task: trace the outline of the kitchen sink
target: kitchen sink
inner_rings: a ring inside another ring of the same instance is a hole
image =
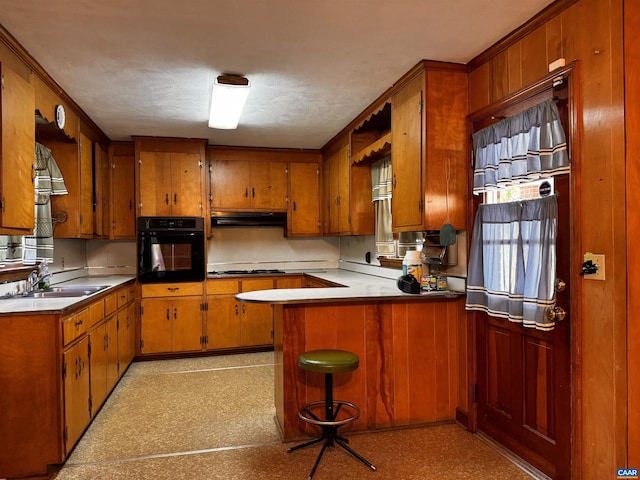
[[[64,286],[52,287],[46,290],[39,290],[28,293],[25,297],[38,298],[54,298],[87,296],[108,288],[108,286],[104,286]]]

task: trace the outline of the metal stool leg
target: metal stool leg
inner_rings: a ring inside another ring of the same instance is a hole
[[[330,373],[325,374],[325,398],[324,402],[318,401],[309,403],[301,409],[299,414],[300,418],[308,422],[322,427],[322,436],[287,449],[289,453],[302,448],[310,446],[325,440],[321,449],[307,479],[311,480],[315,473],[327,447],[333,447],[335,442],[344,449],[351,455],[374,471],[376,471],[376,467],[362,456],[346,444],[350,441],[342,436],[338,435],[338,427],[342,425],[350,422],[358,418],[359,412],[356,406],[350,403],[339,400],[336,408],[334,408],[333,387],[333,375]],[[343,405],[356,412],[349,418],[337,421],[337,416]],[[324,403],[325,419],[321,419],[310,410],[314,406],[319,406]]]

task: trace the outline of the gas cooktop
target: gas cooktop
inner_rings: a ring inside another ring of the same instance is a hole
[[[283,274],[287,272],[277,269],[254,269],[252,270],[233,270],[217,271],[213,271],[207,272],[210,274],[241,275],[264,274]]]

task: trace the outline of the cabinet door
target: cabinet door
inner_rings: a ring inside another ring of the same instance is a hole
[[[312,163],[291,163],[289,166],[289,182],[290,196],[289,209],[288,236],[298,236],[311,235],[316,236],[321,234],[320,213],[320,181],[319,168],[318,164]]]
[[[135,167],[133,154],[129,155],[113,155],[111,162],[111,172],[112,194],[111,198],[112,214],[111,239],[135,239],[135,216],[134,203],[135,199],[134,188],[134,177]]]
[[[111,230],[110,226],[111,202],[111,172],[110,163],[107,152],[101,148],[99,144],[95,144],[94,179],[95,188],[94,189],[95,206],[94,223],[94,235],[101,237],[108,237]]]
[[[201,350],[203,346],[201,342],[203,327],[203,314],[201,308],[201,297],[186,297],[173,299],[172,309],[173,323],[172,335],[173,339],[173,352],[179,352]]]
[[[250,185],[251,209],[277,210],[283,210],[287,208],[287,164],[283,162],[251,162],[250,167]]]
[[[202,184],[201,180],[202,170],[202,161],[199,154],[189,153],[171,153],[171,186],[170,201],[172,205],[171,215],[176,216],[202,216]]]
[[[64,352],[63,357],[66,373],[64,379],[64,409],[65,417],[64,421],[66,432],[65,453],[68,455],[90,420],[89,397],[89,370],[88,347],[88,337],[85,336],[82,340]]]
[[[423,215],[422,162],[422,133],[423,77],[422,74],[393,96],[392,107],[392,168],[393,172],[392,209],[392,226],[395,231],[402,231],[421,230]]]
[[[153,353],[168,352],[172,352],[172,343],[171,339],[172,331],[172,300],[166,300],[159,298],[153,298],[149,299],[142,299],[141,304],[141,353],[146,354]]]
[[[170,200],[171,188],[171,154],[164,152],[140,152],[139,165],[138,171],[139,175],[139,216],[167,216],[171,215],[172,198]]]
[[[250,177],[249,162],[239,161],[215,160],[211,162],[210,180],[211,206],[212,209],[243,209],[250,208]]]
[[[118,338],[118,376],[122,377],[127,368],[130,364],[135,356],[135,325],[134,321],[135,307],[135,302],[131,302],[127,307],[122,309],[117,312]]]
[[[0,63],[0,75],[2,79],[2,87],[0,91],[0,201],[0,233],[10,233],[15,230],[25,230],[31,233],[34,227],[34,188],[35,130],[34,121],[35,95],[33,87],[18,75],[4,65]]]
[[[253,303],[248,303],[240,302],[241,314],[241,342],[242,346],[268,345],[273,343],[273,309],[271,304]],[[274,285],[274,279],[266,279],[244,280],[241,283],[241,291],[246,292],[260,290],[273,289]]]
[[[329,217],[329,233],[334,234],[344,234],[350,232],[349,203],[349,147],[346,145],[328,159],[329,165],[329,203],[328,207]]]
[[[241,319],[239,303],[235,298],[235,294],[227,295],[212,295],[208,296],[208,306],[206,326],[206,334],[208,338],[207,347],[209,349],[241,347]]]
[[[109,392],[114,387],[118,380],[118,340],[117,319],[115,315],[114,315],[105,322],[105,343],[107,366],[107,391]]]
[[[82,236],[92,236],[94,229],[93,206],[93,165],[94,161],[93,148],[93,144],[89,138],[81,133],[80,136],[80,201],[79,205],[80,213],[80,232]]]
[[[330,160],[330,157],[323,160],[322,167],[322,219],[322,230],[323,234],[330,234],[331,202],[332,204],[331,191]]]
[[[105,325],[101,325],[89,333],[89,338],[91,353],[89,359],[90,391],[91,393],[92,405],[91,413],[93,417],[107,397],[107,361],[105,345]]]

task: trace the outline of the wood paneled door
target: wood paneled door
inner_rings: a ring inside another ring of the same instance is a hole
[[[560,279],[564,281],[563,287],[556,284],[556,306],[567,311],[564,320],[556,322],[555,328],[548,332],[525,327],[507,320],[478,313],[476,319],[477,377],[477,428],[481,430],[554,479],[571,479],[571,417],[570,340],[570,237],[571,233],[570,176],[555,176],[554,190],[558,197],[558,221],[556,282]],[[563,120],[565,132],[569,135],[567,89],[566,85],[558,89],[549,89],[523,101],[521,106],[512,105],[507,112],[501,111],[485,118],[508,116],[554,95]],[[496,121],[481,119],[474,123],[474,131]]]

